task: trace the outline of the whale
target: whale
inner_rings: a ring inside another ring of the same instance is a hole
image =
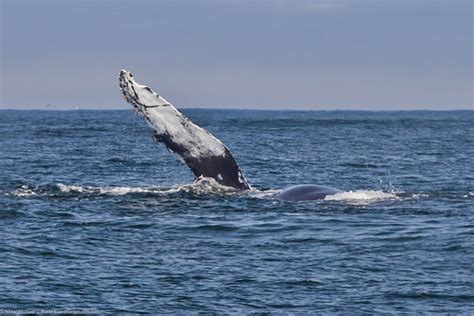
[[[332,195],[343,192],[343,191],[333,188],[326,186],[311,184],[301,184],[299,185],[295,185],[284,188],[278,195],[278,199],[287,201],[291,201],[295,202],[297,201],[312,200],[319,200],[324,199],[327,195]]]
[[[231,152],[224,143],[208,131],[197,125],[181,113],[169,102],[149,87],[138,83],[130,71],[122,69],[119,74],[119,86],[123,96],[138,115],[143,117],[152,129],[152,140],[157,143],[162,143],[171,152],[177,155],[180,160],[190,169],[195,179],[211,178],[221,185],[244,191],[251,190],[251,186],[244,176]],[[319,200],[342,191],[321,185],[303,184],[286,187],[276,196],[279,200],[290,201]]]

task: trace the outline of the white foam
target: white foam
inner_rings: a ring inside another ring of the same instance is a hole
[[[203,177],[192,183],[176,185],[170,187],[148,186],[141,187],[121,186],[94,186],[68,185],[61,183],[55,184],[60,192],[70,194],[79,193],[89,195],[104,195],[119,196],[134,193],[148,193],[162,196],[182,192],[200,195],[206,195],[213,194],[230,196],[234,195],[245,196],[252,198],[267,199],[275,198],[281,191],[280,189],[259,190],[254,188],[249,191],[243,191],[221,185],[213,178],[205,178]],[[325,201],[340,201],[352,204],[366,204],[386,200],[398,200],[404,198],[393,193],[371,190],[357,190],[337,193],[333,195],[326,196]],[[6,194],[19,197],[27,197],[39,195],[46,195],[51,196],[56,194],[52,191],[39,188],[34,188],[24,185],[22,187]],[[414,194],[409,197],[414,198],[421,196]],[[469,192],[469,196],[474,196],[474,192]]]
[[[84,191],[84,187],[79,186],[75,185],[65,185],[61,183],[57,184],[57,185],[61,192],[68,193],[72,191],[73,192],[82,192]]]
[[[148,193],[146,192],[156,193],[163,192],[163,189],[156,187],[119,187],[109,186],[99,187],[87,186],[71,185],[67,185],[60,183],[57,186],[61,192],[66,193],[76,192],[79,193],[87,193],[109,195],[123,195],[131,193]]]
[[[386,200],[391,200],[398,199],[397,195],[393,193],[371,190],[358,190],[354,191],[341,192],[331,195],[326,196],[324,200],[329,201],[343,201],[356,204],[366,204],[379,201]]]
[[[182,190],[186,192],[189,192],[197,194],[215,193],[222,194],[234,194],[241,191],[237,189],[219,184],[215,179],[206,177],[200,177],[193,183],[176,187],[178,190]]]
[[[86,193],[104,195],[124,195],[132,193],[150,193],[163,195],[181,192],[187,192],[197,194],[205,194],[214,193],[225,194],[238,192],[238,190],[230,187],[222,186],[213,179],[203,177],[190,184],[177,185],[170,187],[164,187],[152,186],[148,187],[106,186],[90,186],[68,185],[60,183],[57,186],[61,192],[66,193]]]
[[[245,193],[247,193],[249,197],[256,198],[264,199],[273,198],[277,196],[282,190],[281,189],[277,189],[261,190],[254,188],[253,188],[249,191]]]
[[[99,193],[101,194],[120,195],[124,195],[130,193],[140,193],[153,192],[153,188],[149,188],[129,187],[102,187],[104,188],[99,188]]]
[[[9,195],[20,197],[25,197],[34,196],[38,194],[32,189],[25,185],[22,186],[22,187],[13,191],[9,193],[6,194]]]
[[[412,193],[405,197],[408,198],[413,199],[424,198],[429,197],[429,194],[425,193]]]

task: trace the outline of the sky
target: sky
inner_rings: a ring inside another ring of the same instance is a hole
[[[423,109],[434,110],[473,109],[473,1],[466,0],[160,0],[113,1],[109,0],[0,0],[1,20],[1,48],[0,109],[72,109],[76,108],[113,109],[129,109],[118,88],[118,72],[123,68],[131,71],[138,82],[148,85],[179,108],[307,109],[312,110],[400,110]]]

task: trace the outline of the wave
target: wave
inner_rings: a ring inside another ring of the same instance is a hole
[[[89,193],[101,195],[124,195],[132,193],[148,193],[162,195],[177,193],[181,192],[190,193],[198,195],[207,194],[226,194],[238,192],[237,190],[229,187],[223,186],[218,183],[213,179],[209,178],[201,178],[190,184],[177,185],[170,187],[165,187],[153,186],[149,187],[107,186],[99,187],[89,186],[67,185],[60,183],[56,185],[62,193],[68,193],[74,192],[81,193]]]
[[[52,197],[75,197],[79,195],[83,197],[96,197],[119,196],[131,194],[139,194],[163,196],[177,194],[189,194],[193,196],[236,196],[260,199],[276,199],[282,189],[263,189],[253,188],[249,191],[242,191],[221,185],[211,178],[201,178],[192,183],[176,185],[168,187],[156,186],[98,186],[67,184],[59,183],[50,185],[33,187],[23,185],[19,188],[5,194],[21,198]],[[354,191],[348,191],[326,196],[324,201],[333,201],[352,204],[366,204],[383,201],[417,198],[427,196],[424,194],[410,194],[397,191],[387,192],[375,190],[356,190]]]
[[[208,178],[201,178],[190,184],[184,184],[167,187],[154,186],[144,187],[116,186],[105,186],[71,185],[60,183],[44,186],[31,187],[24,184],[19,188],[5,194],[18,197],[47,196],[64,196],[81,194],[88,196],[118,196],[137,193],[141,193],[161,195],[167,195],[177,193],[189,193],[195,195],[206,195],[204,194],[223,195],[236,194],[241,192],[236,189],[220,185],[214,179]]]

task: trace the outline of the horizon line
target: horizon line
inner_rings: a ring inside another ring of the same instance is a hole
[[[342,108],[330,109],[290,109],[268,108],[224,108],[202,107],[182,107],[176,109],[178,110],[213,110],[224,111],[228,110],[233,111],[267,111],[310,112],[329,112],[334,111],[369,112],[413,112],[417,111],[432,112],[441,112],[464,111],[474,111],[474,106],[471,108],[439,109],[413,108],[415,109],[384,109],[380,110],[376,109],[346,109]],[[133,109],[121,108],[109,108],[105,109],[97,108],[60,108],[56,109],[46,108],[0,108],[0,111],[133,111]]]

